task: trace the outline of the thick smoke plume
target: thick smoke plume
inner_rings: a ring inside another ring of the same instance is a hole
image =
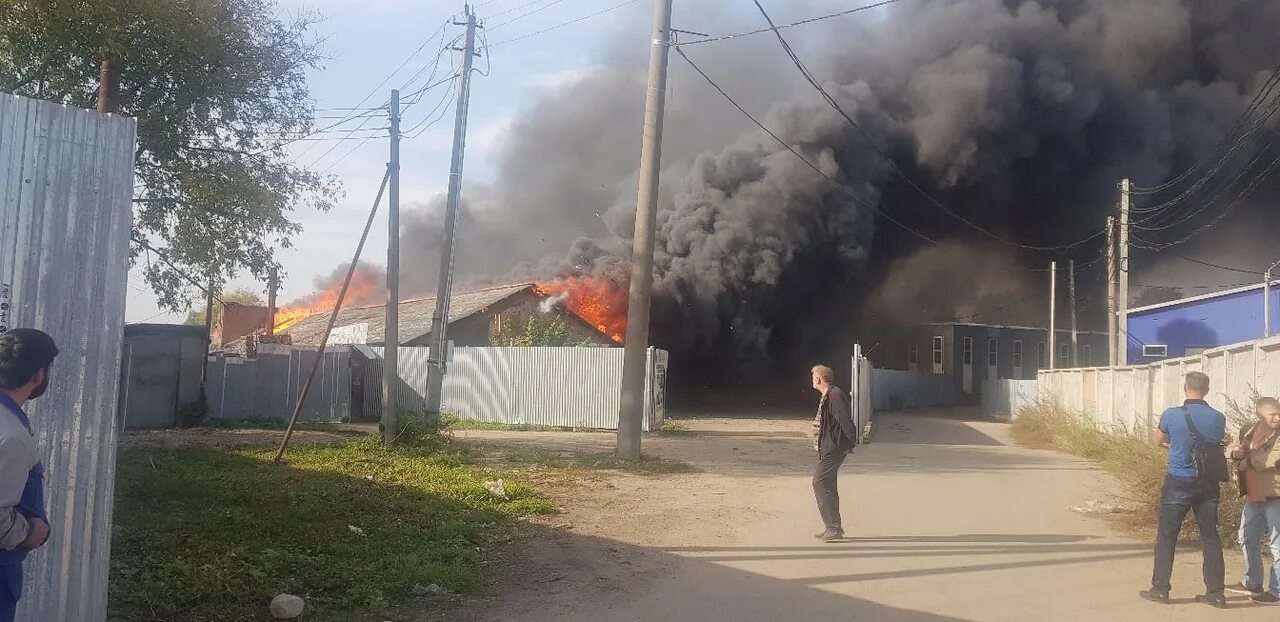
[[[984,228],[1031,245],[1071,242],[1098,230],[1114,205],[1115,183],[1125,175],[1152,186],[1191,164],[1217,140],[1257,91],[1275,62],[1273,35],[1280,30],[1280,3],[1261,0],[914,0],[857,16],[785,31],[827,88],[890,157],[928,191]],[[846,187],[839,190],[745,121],[673,55],[656,258],[655,336],[660,343],[712,370],[759,363],[759,369],[811,360],[822,343],[843,352],[872,315],[909,323],[962,317],[1048,288],[1044,278],[1026,270],[1069,255],[1083,262],[1102,253],[1100,242],[1055,255],[1003,247],[943,214],[896,176],[864,138],[802,83],[770,34],[687,48],[687,53],[788,143]],[[501,149],[494,185],[469,191],[458,244],[459,277],[502,279],[590,274],[625,285],[635,193],[644,74],[642,54],[627,51],[549,91],[514,122]],[[420,269],[409,290],[434,288],[440,208],[434,203],[407,220],[402,247]],[[719,17],[677,14],[690,24],[759,27],[753,16]],[[851,197],[849,190],[930,239],[947,241],[935,246],[879,217]],[[802,3],[773,2],[779,22],[820,12]],[[638,26],[620,38],[642,53],[645,35]],[[1013,309],[1023,322],[1044,325],[1032,311]],[[1081,288],[1099,283],[1096,266]]]

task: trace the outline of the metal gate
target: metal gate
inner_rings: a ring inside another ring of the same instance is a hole
[[[872,367],[869,359],[864,356],[860,344],[855,344],[852,358],[850,390],[850,402],[852,414],[855,424],[862,432],[857,444],[863,444],[870,439],[872,411]]]

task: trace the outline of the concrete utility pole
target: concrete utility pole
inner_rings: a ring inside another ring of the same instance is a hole
[[[1116,280],[1115,225],[1115,217],[1108,217],[1106,234],[1107,244],[1107,268],[1106,279],[1107,295],[1108,339],[1108,365],[1112,367],[1117,366],[1119,358],[1117,345],[1118,341],[1118,329],[1116,299]]]
[[[1048,365],[1049,369],[1056,369],[1056,296],[1057,274],[1057,261],[1052,261],[1050,268],[1050,301],[1049,306],[1048,351]]]
[[[655,0],[653,27],[650,44],[649,71],[642,146],[640,178],[635,219],[623,373],[618,428],[617,455],[624,460],[638,460],[641,455],[641,436],[644,414],[644,390],[647,371],[646,357],[649,345],[649,331],[656,221],[656,206],[659,181],[670,35],[672,0]]]
[[[1126,178],[1120,182],[1120,197],[1118,242],[1119,248],[1117,305],[1118,343],[1118,365],[1126,365],[1128,342],[1127,319],[1129,295],[1129,271],[1130,267],[1129,244],[1130,180]]]
[[[390,96],[389,114],[390,136],[390,151],[388,177],[388,217],[387,300],[384,325],[384,348],[381,421],[380,428],[383,444],[388,446],[392,444],[397,435],[397,425],[398,405],[395,398],[395,388],[399,382],[398,365],[399,257],[399,184],[400,160],[400,103],[398,90],[392,90]]]
[[[466,25],[465,44],[463,48],[463,63],[458,93],[453,149],[448,190],[445,223],[441,248],[440,270],[430,343],[426,406],[429,427],[433,429],[438,426],[442,397],[443,380],[446,369],[448,338],[447,334],[456,243],[455,236],[463,172],[471,77],[475,52],[477,18],[468,5],[465,10],[467,21],[455,25]]]
[[[1074,259],[1068,261],[1068,290],[1071,332],[1071,350],[1070,363],[1073,368],[1080,368],[1079,359],[1079,340],[1078,335],[1077,312],[1075,280],[1075,270]]]
[[[102,60],[100,67],[100,80],[97,104],[97,111],[101,113],[114,113],[118,111],[119,86],[120,78],[120,67],[118,61],[108,60]]]
[[[1264,338],[1270,337],[1272,333],[1271,328],[1271,284],[1275,269],[1280,266],[1280,261],[1278,261],[1267,269],[1264,275]]]

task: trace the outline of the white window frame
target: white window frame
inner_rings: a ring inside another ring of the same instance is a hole
[[[998,367],[999,363],[999,354],[998,339],[995,337],[988,337],[987,342],[987,351],[988,367]]]
[[[1142,354],[1143,358],[1151,358],[1168,357],[1168,346],[1164,344],[1144,344]]]
[[[972,365],[974,358],[974,345],[972,337],[963,337],[962,364],[967,365]]]
[[[1013,359],[1013,366],[1015,369],[1023,367],[1023,360],[1024,356],[1023,347],[1023,340],[1013,340],[1013,349],[1012,353]]]
[[[933,339],[933,357],[932,359],[934,366],[943,366],[945,369],[945,352],[944,348],[945,342],[944,337],[940,336],[935,336]]]

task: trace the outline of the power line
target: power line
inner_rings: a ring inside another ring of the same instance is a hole
[[[1165,251],[1169,254],[1180,259],[1208,267],[1233,272],[1261,276],[1265,274],[1260,271],[1251,270],[1233,267],[1225,266],[1201,260],[1182,254],[1170,251]]]
[[[851,9],[777,26],[776,30],[786,29],[809,24],[856,13],[897,3],[902,0],[885,0],[874,4],[862,6]],[[682,43],[678,45],[685,46],[716,42],[771,32],[775,28],[765,28],[722,36],[711,37]]]
[[[877,145],[876,141],[865,128],[843,109],[840,105],[820,83],[792,48],[758,0],[752,0],[768,23],[786,54],[805,78],[822,96],[825,102],[836,111],[861,134],[869,146],[891,167],[893,171],[913,189],[932,204],[948,215],[984,235],[1004,245],[1027,250],[1044,251],[1064,251],[1080,246],[1105,235],[1106,231],[1105,227],[1085,238],[1068,244],[1049,246],[1041,246],[1024,244],[1007,239],[975,223],[944,204],[922,187],[898,165],[896,161]]]
[[[638,0],[624,0],[624,1],[599,11],[537,31],[499,42],[488,46],[490,48],[497,47],[520,41],[547,33],[603,15],[635,3]]]
[[[681,48],[675,47],[675,51],[683,59],[709,84],[725,99],[758,127],[799,159],[811,169],[829,182],[841,189],[847,191],[853,200],[882,216],[906,231],[930,243],[937,243],[924,234],[908,226],[889,215],[878,207],[863,199],[843,183],[830,176],[753,116],[727,93],[696,64],[687,55]]]
[[[496,25],[491,27],[487,27],[488,30],[495,30],[527,18],[532,16],[560,3],[566,0],[550,0],[549,2],[526,13],[522,14]]]

